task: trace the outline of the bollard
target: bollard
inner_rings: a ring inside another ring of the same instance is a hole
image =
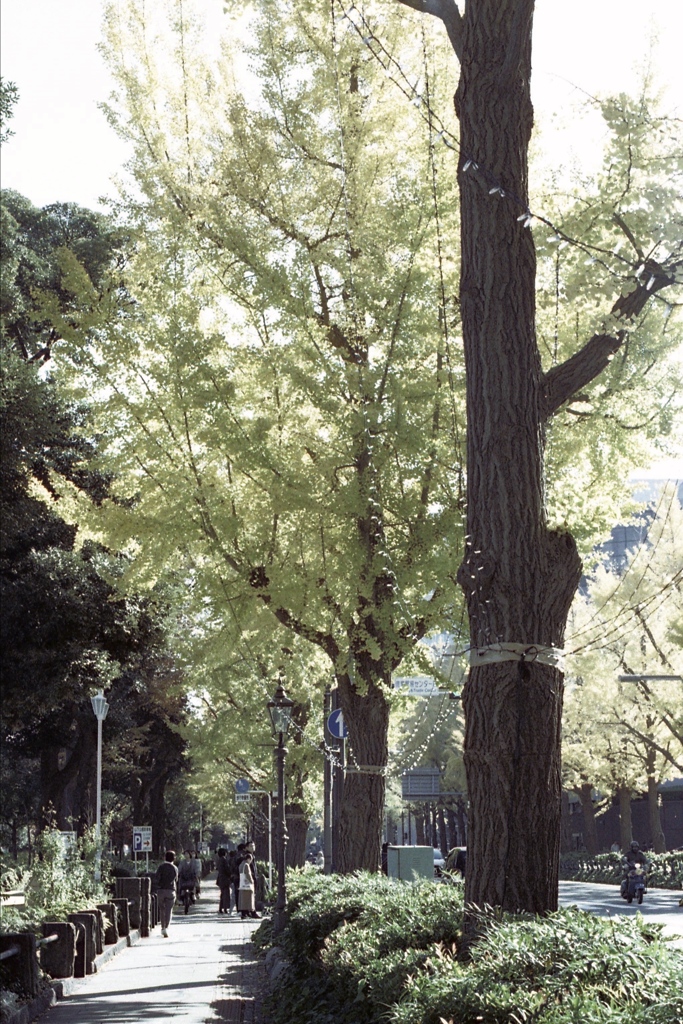
[[[141,888],[140,921],[140,933],[141,937],[149,937],[150,933],[150,922],[151,916],[150,912],[151,906],[151,880],[149,876],[144,876],[139,879]]]
[[[119,936],[117,924],[117,909],[115,905],[110,902],[97,904],[97,909],[102,912],[104,929],[104,945],[115,944],[118,940]]]
[[[40,985],[36,943],[36,939],[34,933],[7,933],[0,936],[0,955],[4,954],[0,963],[0,977],[3,989],[8,989],[21,995],[33,998],[38,994]]]
[[[129,902],[129,916],[131,929],[139,929],[141,922],[141,878],[116,878],[116,892],[117,896],[126,898]]]
[[[51,978],[71,978],[74,974],[76,950],[77,927],[71,922],[43,922],[42,928],[44,937],[57,935],[57,941],[41,946],[40,953],[40,965],[43,971]]]
[[[112,898],[111,903],[115,908],[116,912],[118,933],[122,937],[127,937],[130,932],[130,921],[128,900],[125,898]]]
[[[67,915],[69,921],[75,924],[81,924],[84,928],[84,933],[82,946],[77,940],[75,969],[74,974],[80,977],[95,973],[96,940],[96,932],[98,923],[95,914],[87,911]]]
[[[86,960],[85,956],[86,934],[86,930],[85,925],[81,922],[71,922],[76,930],[75,941],[75,954],[73,974],[74,978],[84,978],[86,975]]]
[[[151,897],[151,927],[155,928],[159,922],[158,897],[156,893],[153,893]]]
[[[101,955],[104,947],[105,933],[105,925],[104,916],[101,910],[96,908],[86,908],[83,912],[93,914],[96,920],[95,937],[95,945],[96,955]]]

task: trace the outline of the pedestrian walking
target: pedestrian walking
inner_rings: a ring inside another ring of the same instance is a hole
[[[243,919],[247,917],[257,917],[255,905],[255,880],[252,866],[253,860],[251,853],[246,853],[239,867],[240,878],[239,887],[239,896],[238,909]]]
[[[161,927],[163,938],[168,937],[168,930],[171,921],[173,908],[175,901],[178,876],[178,870],[174,863],[176,853],[172,850],[167,850],[165,856],[165,860],[157,869],[155,876],[157,891],[157,896]]]
[[[196,896],[199,897],[201,890],[201,882],[203,870],[202,862],[199,851],[195,850],[192,854],[192,863],[197,877]]]

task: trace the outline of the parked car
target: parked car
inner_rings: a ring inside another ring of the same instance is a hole
[[[442,854],[440,849],[434,847],[433,851],[434,867],[434,872],[436,877],[440,876],[445,863],[445,860]]]

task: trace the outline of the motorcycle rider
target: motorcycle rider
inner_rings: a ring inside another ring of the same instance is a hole
[[[622,865],[624,873],[621,884],[620,895],[625,898],[627,894],[629,872],[633,870],[638,865],[642,865],[645,869],[646,874],[650,865],[650,861],[644,851],[641,850],[638,842],[633,841],[630,845],[629,849],[622,858]]]

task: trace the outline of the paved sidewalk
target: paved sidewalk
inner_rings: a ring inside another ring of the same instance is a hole
[[[167,940],[161,936],[158,926],[150,937],[123,951],[103,967],[101,971],[79,983],[75,991],[40,1017],[40,1024],[155,1024],[171,1021],[187,1024],[259,1024],[259,1006],[264,976],[261,964],[255,958],[248,942],[259,921],[217,914],[219,892],[212,879],[204,879],[200,902],[193,906],[187,916],[176,907]]]

